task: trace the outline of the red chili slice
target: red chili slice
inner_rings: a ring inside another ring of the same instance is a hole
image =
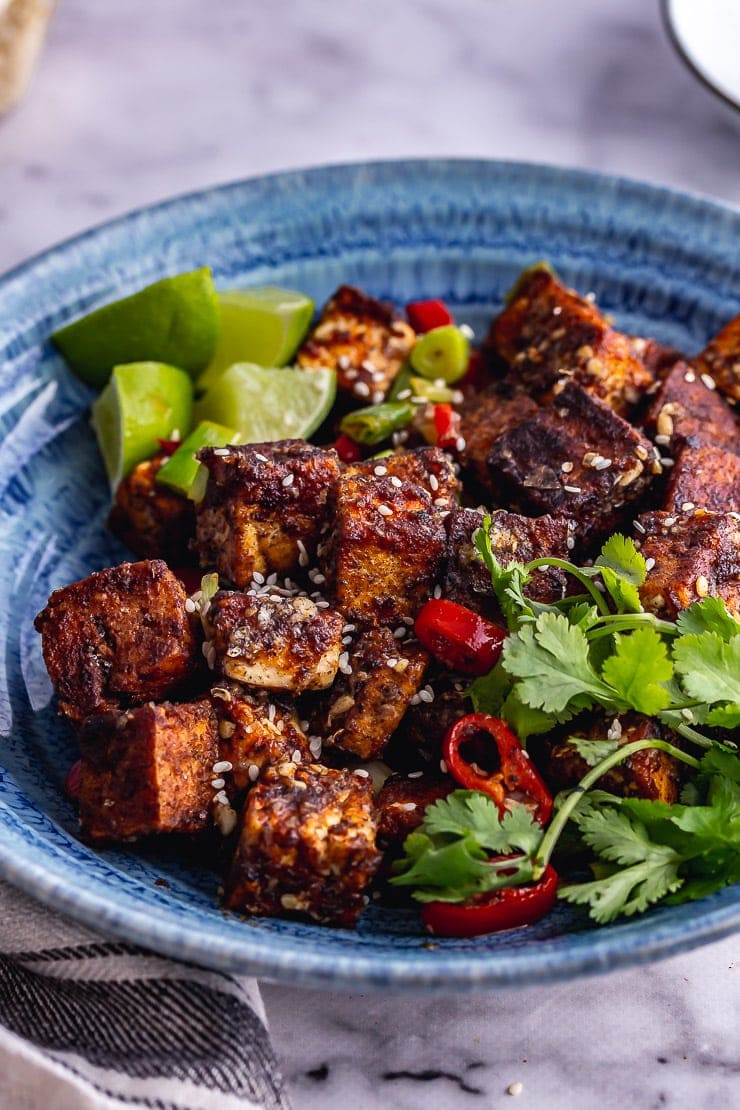
[[[445,599],[431,599],[422,607],[415,622],[414,631],[423,646],[442,662],[451,668],[465,674],[477,676],[487,674],[497,662],[507,633],[503,628],[485,619],[466,607]]]
[[[356,462],[362,460],[362,451],[360,445],[352,439],[347,434],[340,434],[333,446],[342,461],[348,463]]]
[[[434,405],[434,424],[436,435],[436,445],[443,449],[456,449],[459,436],[460,416],[449,403],[439,403]]]
[[[534,817],[543,827],[548,823],[552,810],[552,797],[516,736],[503,720],[479,713],[462,717],[449,728],[443,741],[442,754],[451,775],[462,788],[483,792],[493,799],[502,815],[510,801],[518,801],[530,807]]]
[[[453,315],[442,300],[428,300],[411,302],[406,305],[406,313],[410,326],[418,333],[424,333],[439,327],[455,324]]]
[[[177,440],[172,440],[158,439],[159,449],[159,453],[170,457],[182,444],[182,442]]]
[[[464,903],[429,902],[425,905],[421,914],[422,922],[429,931],[435,935],[453,937],[467,937],[516,928],[535,923],[551,911],[556,901],[558,877],[553,867],[548,864],[541,879],[536,883],[506,888],[477,896]]]

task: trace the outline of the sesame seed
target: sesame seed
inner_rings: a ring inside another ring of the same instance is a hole
[[[407,778],[410,779],[415,779],[423,777],[424,772],[420,770],[421,771],[416,771],[408,773]]]
[[[434,587],[433,596],[434,599],[440,599],[442,596],[442,589],[439,584]]]
[[[656,445],[662,446],[666,446],[670,445],[671,441],[671,436],[666,434],[660,434],[655,436],[655,441]]]
[[[387,475],[388,471],[386,466],[380,464],[375,466],[373,472],[375,475],[380,477]]]
[[[315,602],[317,609],[326,609],[330,608],[330,603],[327,601],[322,599]]]
[[[412,812],[416,810],[417,806],[416,802],[407,802],[405,803],[398,803],[396,807],[399,810],[403,812]]]
[[[507,1093],[511,1096],[517,1096],[521,1094],[524,1090],[524,1086],[521,1081],[517,1081],[509,1085],[507,1089]]]
[[[293,484],[294,480],[294,474],[289,472],[282,480],[282,486],[287,487]]]
[[[701,379],[702,383],[706,386],[707,389],[712,390],[716,390],[716,384],[714,378],[710,375],[706,373],[701,373]]]
[[[414,694],[409,700],[409,706],[416,706],[420,703],[420,699],[418,694]]]
[[[233,768],[233,764],[227,760],[224,760],[215,762],[212,769],[215,774],[230,772]]]
[[[475,336],[474,330],[468,323],[463,323],[459,325],[459,331],[469,340],[473,340]]]
[[[700,597],[706,597],[709,591],[709,584],[708,580],[705,576],[701,575],[696,579],[695,588],[696,594]]]
[[[444,774],[448,773],[448,766],[445,760],[441,759],[439,764],[441,772]]]
[[[653,557],[646,559],[645,563],[646,569],[648,572],[654,568],[656,561]]]
[[[576,494],[582,492],[581,486],[568,485],[564,485],[564,489],[566,492]]]
[[[253,572],[253,580],[259,585],[264,585],[265,581],[265,578],[263,574],[257,571]]]
[[[381,390],[375,390],[371,395],[371,401],[375,404],[379,404],[383,401],[384,397],[384,392]]]
[[[612,464],[612,459],[601,456],[592,462],[592,467],[597,470],[604,470],[609,468]]]
[[[378,505],[378,511],[381,516],[388,517],[394,514],[392,508],[384,504]]]
[[[370,386],[365,382],[359,381],[353,386],[353,391],[356,395],[364,397],[370,397]]]
[[[674,461],[672,458],[665,456],[667,457],[661,457],[659,461],[661,466],[665,468],[670,468],[674,466]]]
[[[291,758],[294,763],[299,764],[302,760],[302,755],[299,749],[295,749],[292,754]]]
[[[458,452],[464,451],[466,447],[466,440],[461,436],[455,440],[455,446]]]
[[[448,503],[448,499],[444,497],[440,497],[435,499],[434,499],[433,503],[435,507],[441,508],[445,507]]]
[[[396,394],[396,399],[399,401],[408,400],[412,395],[412,389],[405,389]]]
[[[351,359],[346,355],[340,355],[337,361],[338,368],[342,370],[348,370],[351,366]]]
[[[646,529],[639,520],[633,521],[633,526],[636,531],[641,534],[646,534]]]
[[[217,777],[219,778],[214,778],[211,782],[211,786],[215,789],[220,789],[225,787],[225,780],[221,777]]]
[[[432,491],[435,492],[439,489],[439,482],[437,478],[433,473],[429,477],[429,484]]]
[[[312,755],[316,758],[320,757],[322,750],[322,739],[316,736],[311,738],[309,741],[309,748]]]
[[[357,379],[359,374],[358,369],[354,368],[347,368],[345,374],[345,379],[349,381],[353,381]]]
[[[395,639],[402,639],[406,634],[407,630],[405,626],[399,626],[394,630],[393,635]]]
[[[681,508],[682,512],[686,512],[687,513],[692,511],[695,509],[695,505],[692,501],[687,501],[681,504]]]
[[[352,673],[352,668],[349,662],[349,656],[347,651],[340,653],[338,664],[339,669],[343,674],[348,675]]]
[[[247,771],[249,780],[252,782],[255,782],[259,776],[259,769],[258,765],[254,764],[250,764]]]
[[[566,543],[567,549],[572,551],[575,547],[575,538],[572,536],[568,536]]]
[[[618,740],[622,734],[622,726],[618,717],[615,717],[610,726],[607,732],[607,738],[611,740]]]
[[[693,370],[690,369],[686,371],[684,376],[684,380],[689,383],[695,382],[696,376]]]
[[[353,773],[364,778],[370,778],[369,773],[366,769],[362,768],[356,768]]]
[[[635,447],[635,454],[637,458],[644,461],[649,457],[649,451],[642,445],[640,444]]]
[[[224,447],[222,448],[216,448],[212,451],[214,456],[224,457],[228,457],[231,453],[229,448]]]
[[[392,485],[397,488],[401,488],[403,484],[401,479],[396,476],[392,476],[390,480]]]
[[[187,612],[192,613],[197,612],[197,607],[196,603],[191,599],[193,598],[188,597],[185,602],[185,608]]]
[[[426,687],[419,691],[417,695],[420,701],[429,704],[433,703],[434,698],[434,694]]]
[[[561,469],[563,473],[571,473],[574,468],[574,463],[570,461],[566,461],[561,464]]]
[[[663,527],[668,528],[672,527],[676,522],[677,518],[675,516],[671,516],[665,518],[663,522]]]
[[[226,794],[222,788],[216,794],[213,799],[213,802],[220,805],[229,805],[229,800]]]
[[[258,452],[255,453],[255,458],[260,461],[266,463],[269,461],[267,457],[263,454]]]

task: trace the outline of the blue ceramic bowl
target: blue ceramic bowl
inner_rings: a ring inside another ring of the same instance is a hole
[[[154,849],[92,851],[77,840],[75,814],[60,788],[76,749],[69,729],[57,719],[32,620],[51,590],[128,556],[103,527],[109,496],[86,415],[91,394],[68,373],[48,342],[49,333],[65,321],[166,275],[210,263],[220,286],[274,282],[305,290],[320,303],[340,282],[353,282],[400,304],[413,298],[442,297],[480,334],[516,273],[532,261],[547,257],[578,290],[592,291],[627,332],[653,335],[692,353],[740,307],[740,214],[703,200],[618,179],[531,165],[463,161],[418,161],[332,167],[253,180],[172,201],[131,215],[57,247],[0,281],[0,533],[3,659],[0,686],[0,875],[69,915],[106,932],[203,965],[299,983],[352,987],[458,989],[549,980],[651,960],[721,937],[740,925],[740,886],[691,905],[662,909],[610,927],[592,928],[566,906],[535,927],[493,937],[431,943],[421,934],[415,913],[369,908],[355,933],[278,920],[241,920],[218,909],[216,875],[164,844]]]

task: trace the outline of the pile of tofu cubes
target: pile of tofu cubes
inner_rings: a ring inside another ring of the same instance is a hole
[[[268,915],[303,915],[338,927],[355,925],[383,860],[395,855],[429,803],[455,787],[439,764],[441,738],[450,722],[470,710],[466,679],[433,660],[413,637],[414,620],[427,598],[442,595],[492,619],[501,619],[487,574],[472,545],[486,505],[491,514],[491,540],[500,561],[588,557],[613,530],[631,531],[652,567],[642,594],[646,608],[671,618],[701,595],[721,595],[733,612],[740,612],[740,442],[735,404],[740,398],[740,324],[734,320],[691,364],[657,343],[619,334],[593,305],[540,267],[524,276],[481,348],[489,384],[464,396],[457,458],[413,436],[384,457],[343,465],[334,449],[296,440],[201,450],[199,457],[209,473],[204,498],[195,506],[154,481],[161,459],[144,462],[120,484],[109,523],[142,560],[106,569],[56,591],[36,621],[60,710],[77,730],[82,763],[79,795],[80,833],[93,844],[129,842],[154,834],[220,836],[229,853],[223,900],[230,909]],[[414,342],[413,331],[389,307],[350,287],[341,287],[327,305],[297,361],[337,368],[341,409],[383,400]],[[624,765],[609,786],[619,792],[676,800],[678,770],[664,753],[647,752]],[[584,770],[573,747],[555,735],[545,742],[541,765],[554,788],[573,783]],[[617,724],[592,716],[568,731],[597,736],[618,728],[621,742],[656,733],[656,723],[632,714]],[[218,593],[188,593],[174,569],[192,560],[220,577]],[[542,569],[527,588],[538,601],[562,598],[568,584],[560,570]],[[364,764],[382,757],[396,770],[376,798]]]

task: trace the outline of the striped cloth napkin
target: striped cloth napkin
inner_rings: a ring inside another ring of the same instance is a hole
[[[4,1110],[91,1110],[149,1106],[158,1110],[289,1110],[289,1102],[270,1042],[257,983],[159,957],[141,948],[106,939],[66,920],[7,885],[0,882],[0,1107]]]

